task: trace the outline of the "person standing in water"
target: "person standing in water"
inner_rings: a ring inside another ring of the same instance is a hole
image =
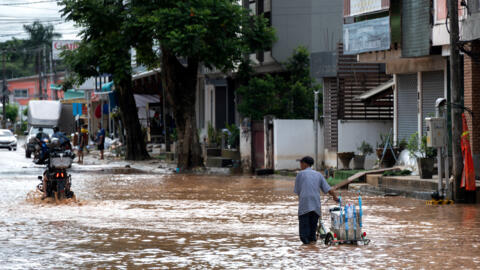
[[[313,158],[309,156],[306,156],[301,159],[299,159],[301,171],[297,174],[295,182],[294,191],[298,196],[299,200],[298,210],[299,228],[299,232],[300,240],[305,244],[315,244],[317,239],[316,234],[318,224],[318,220],[321,215],[321,202],[320,191],[330,194],[337,203],[339,200],[334,190],[329,185],[321,173],[316,171],[311,168],[314,162]]]

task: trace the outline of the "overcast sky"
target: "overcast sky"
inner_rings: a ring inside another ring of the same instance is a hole
[[[72,40],[79,39],[76,35],[78,31],[72,22],[66,22],[62,19],[59,11],[61,7],[57,6],[56,0],[0,0],[0,41],[10,40],[14,37],[18,39],[24,39],[28,37],[23,28],[23,24],[30,24],[39,19],[42,23],[54,25],[55,32],[62,34],[61,40]]]

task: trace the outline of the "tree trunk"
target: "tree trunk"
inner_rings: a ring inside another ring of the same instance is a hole
[[[133,94],[131,76],[125,76],[117,85],[119,89],[118,94],[119,104],[121,112],[121,119],[126,132],[126,149],[125,160],[145,160],[150,158],[146,150],[146,144],[139,120],[136,105]]]
[[[170,105],[173,109],[178,139],[177,143],[178,157],[178,167],[182,170],[189,170],[195,167],[203,166],[202,154],[197,131],[195,106],[196,100],[196,91],[197,73],[199,64],[197,60],[193,59],[188,59],[188,63],[186,67],[181,64],[175,55],[162,48],[162,82],[167,94],[167,99]]]

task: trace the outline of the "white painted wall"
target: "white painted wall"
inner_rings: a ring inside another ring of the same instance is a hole
[[[364,140],[371,145],[375,152],[377,142],[380,142],[380,134],[388,134],[393,126],[393,121],[389,120],[339,120],[338,125],[338,152],[358,152],[357,148]],[[365,164],[366,169],[370,168],[375,164],[377,157],[375,153],[367,156]],[[341,166],[341,162],[339,162],[339,166]]]
[[[252,143],[251,123],[250,119],[246,118],[244,118],[241,123],[240,126],[240,149],[241,161],[244,174],[245,173],[250,173],[252,169]]]
[[[288,120],[274,119],[274,170],[291,170],[299,168],[299,163],[295,160],[307,155],[314,157],[314,125],[313,120]],[[319,164],[323,163],[324,149],[323,128],[319,123],[318,132],[318,154]]]

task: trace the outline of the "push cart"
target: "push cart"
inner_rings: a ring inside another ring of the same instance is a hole
[[[366,232],[362,231],[363,227],[362,219],[363,217],[361,196],[358,197],[358,210],[356,205],[350,204],[345,204],[343,207],[341,197],[338,205],[330,207],[328,212],[330,216],[330,228],[327,232],[322,218],[319,219],[319,224],[317,232],[317,239],[322,239],[326,245],[348,244],[365,245],[369,244],[370,240],[366,238]]]

